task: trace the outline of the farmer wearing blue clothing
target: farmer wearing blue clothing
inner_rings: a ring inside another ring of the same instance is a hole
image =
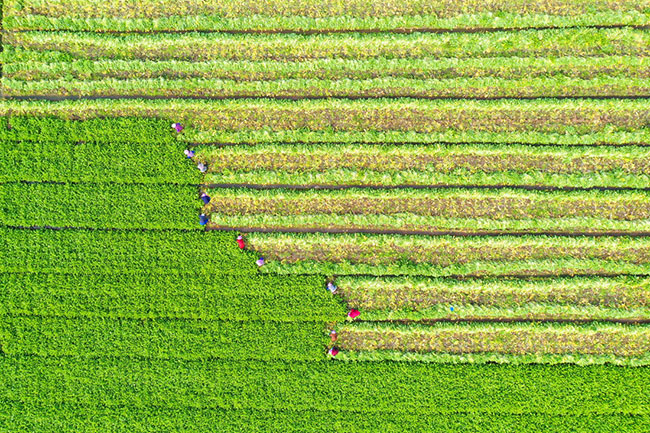
[[[208,223],[209,219],[205,214],[201,214],[200,217],[200,224],[201,226],[205,226]]]

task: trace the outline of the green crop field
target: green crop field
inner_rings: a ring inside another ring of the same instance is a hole
[[[110,432],[321,433],[329,432],[646,433],[650,428],[650,0],[240,0],[4,0],[0,69],[0,433]]]

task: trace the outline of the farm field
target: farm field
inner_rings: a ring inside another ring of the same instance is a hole
[[[175,1],[5,0],[2,4],[0,108],[0,432],[486,432],[637,433],[650,431],[650,116],[650,2],[625,0],[545,0],[534,4],[520,0],[403,1],[355,0]]]

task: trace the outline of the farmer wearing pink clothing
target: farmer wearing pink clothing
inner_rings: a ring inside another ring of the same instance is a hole
[[[357,317],[361,314],[360,313],[357,309],[351,309],[348,314],[348,317],[352,319],[353,319]]]

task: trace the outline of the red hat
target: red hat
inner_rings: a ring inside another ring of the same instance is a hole
[[[336,356],[339,352],[339,350],[337,348],[333,347],[328,351],[328,354],[332,356]]]
[[[351,318],[355,318],[359,316],[360,314],[360,312],[356,309],[351,309],[348,314],[348,317]]]
[[[242,237],[243,236],[238,236],[238,237],[236,241],[240,249],[244,249],[245,247],[245,243]]]

